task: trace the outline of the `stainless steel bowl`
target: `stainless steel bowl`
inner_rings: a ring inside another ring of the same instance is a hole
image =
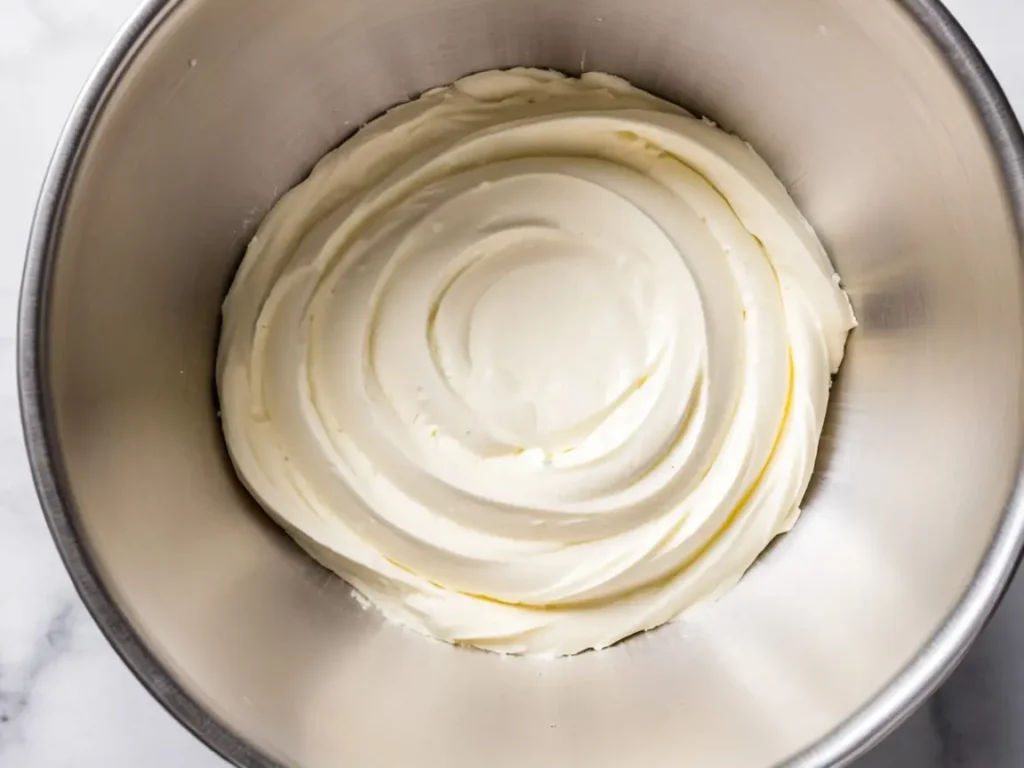
[[[52,532],[83,598],[117,650],[161,702],[202,739],[239,766],[699,766],[827,765],[849,761],[892,728],[944,678],[982,626],[1010,577],[1024,538],[1024,513],[1019,494],[1022,450],[1022,211],[1024,144],[1010,109],[977,52],[936,1],[835,0],[303,0],[148,1],[108,51],[75,108],[45,183],[31,239],[22,299],[19,359],[24,417],[34,471]],[[600,652],[550,663],[454,649],[410,634],[359,607],[344,584],[312,563],[262,514],[235,479],[222,444],[212,379],[220,304],[244,244],[267,209],[329,149],[381,109],[470,71],[517,65],[609,71],[711,117],[750,140],[782,177],[827,244],[861,320],[835,388],[815,479],[798,528],[768,553],[734,592],[700,615]]]

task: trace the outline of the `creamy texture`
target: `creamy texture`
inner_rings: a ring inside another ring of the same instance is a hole
[[[854,316],[819,241],[765,163],[742,141],[609,75],[589,74],[578,80],[536,69],[477,74],[388,112],[327,157],[274,207],[254,237],[224,305],[218,379],[226,442],[241,477],[267,510],[316,558],[342,575],[391,619],[438,638],[502,652],[559,655],[600,647],[670,620],[732,586],[773,538],[794,524],[812,469],[829,393]]]

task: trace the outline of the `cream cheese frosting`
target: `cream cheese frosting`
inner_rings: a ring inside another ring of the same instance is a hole
[[[323,159],[308,178],[277,202],[253,238],[224,304],[218,370],[223,430],[237,472],[262,505],[314,557],[343,577],[391,619],[436,638],[504,653],[562,655],[605,646],[678,617],[688,608],[718,597],[739,579],[774,536],[791,528],[812,472],[830,387],[855,320],[847,298],[817,237],[769,167],[741,140],[612,76],[588,73],[578,80],[547,71],[519,69],[471,76],[387,112]]]

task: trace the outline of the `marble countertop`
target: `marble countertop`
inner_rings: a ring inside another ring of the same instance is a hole
[[[65,116],[88,71],[137,0],[0,0],[0,221],[0,768],[223,768],[226,764],[194,739],[153,701],[106,643],[78,599],[52,545],[32,487],[20,433],[14,365],[16,304],[24,247],[38,186]],[[1024,578],[1022,574],[972,652],[941,691],[880,747],[857,764],[857,768],[1013,768],[1024,764],[1024,620]],[[1018,113],[1024,115],[1024,51],[1018,43],[1024,26],[1024,4],[1017,0],[946,0],[998,75]]]

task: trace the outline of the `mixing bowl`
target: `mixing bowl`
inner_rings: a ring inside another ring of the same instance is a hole
[[[31,460],[53,536],[87,605],[120,654],[161,702],[204,741],[239,766],[745,766],[836,764],[851,759],[893,727],[941,681],[982,626],[1013,571],[1024,535],[1024,508],[1020,505],[1022,369],[1021,229],[1024,145],[1012,112],[975,49],[938,3],[924,0],[635,0],[187,0],[147,3],[110,48],[76,106],[45,183],[31,239],[21,307],[20,384]],[[706,115],[750,141],[783,179],[827,246],[860,319],[838,379],[804,516],[727,597],[685,619],[598,653],[560,660],[509,658],[446,646],[393,626],[359,604],[345,584],[313,563],[261,512],[231,471],[218,423],[213,378],[220,304],[244,246],[265,212],[321,155],[386,107],[472,71],[526,64],[566,71],[603,70]]]

